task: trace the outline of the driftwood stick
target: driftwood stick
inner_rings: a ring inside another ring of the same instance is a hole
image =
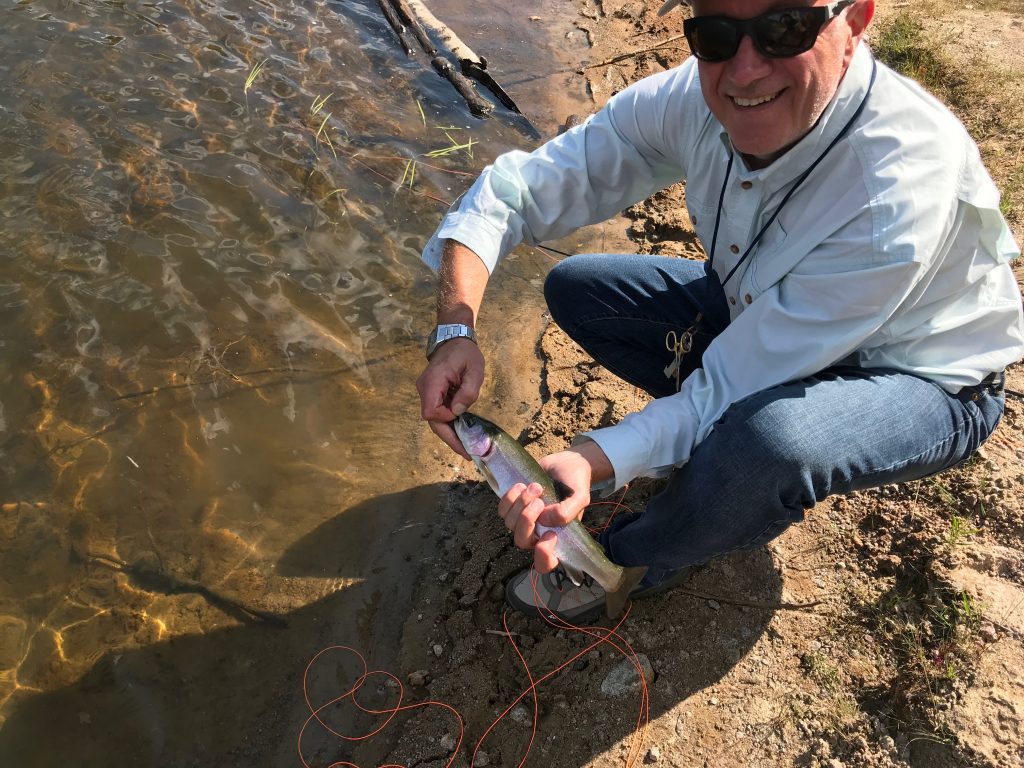
[[[402,0],[417,17],[422,24],[438,36],[448,51],[462,64],[467,61],[476,64],[482,69],[486,69],[487,65],[486,60],[479,56],[461,40],[452,29],[437,19],[421,0]]]
[[[582,73],[587,70],[609,65],[637,55],[655,50],[685,37],[684,33],[664,40],[653,46],[615,56],[606,60],[585,66],[578,69],[576,73]]]
[[[481,97],[472,84],[466,77],[456,70],[453,64],[442,56],[434,56],[432,63],[435,69],[443,76],[448,79],[465,100],[472,114],[478,117],[488,116],[493,110],[493,105]]]
[[[707,593],[682,587],[676,587],[673,591],[680,594],[684,594],[694,598],[706,600],[713,600],[720,603],[772,611],[777,610],[808,610],[823,603],[819,600],[802,603],[784,602],[786,601],[774,602],[753,601]]]
[[[406,29],[395,10],[390,4],[388,0],[378,0],[378,4],[390,26],[396,34],[403,49],[407,56],[412,56],[413,50],[406,38]]]

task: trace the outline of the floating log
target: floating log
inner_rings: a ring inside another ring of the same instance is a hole
[[[459,72],[449,60],[441,56],[434,56],[432,63],[435,69],[443,76],[448,79],[465,100],[472,114],[478,117],[488,116],[494,109],[493,105],[481,97],[474,87],[471,81]]]
[[[514,101],[494,79],[487,70],[487,61],[466,45],[450,27],[437,19],[421,0],[399,0],[415,13],[424,26],[436,34],[446,49],[459,63],[463,73],[481,83],[491,91],[505,107],[517,113],[523,114]]]
[[[414,14],[405,0],[389,0],[397,11],[402,19],[412,30],[424,51],[429,56],[433,57],[437,55],[437,50],[417,16]]]
[[[378,0],[382,7],[390,5],[389,21],[400,37],[399,28],[404,29],[406,25],[418,40],[421,47],[430,58],[435,69],[453,85],[466,102],[472,114],[478,117],[489,116],[493,111],[493,105],[481,97],[473,84],[468,78],[472,78],[489,89],[502,105],[513,112],[510,121],[517,129],[532,139],[540,139],[541,135],[520,110],[513,100],[486,70],[487,62],[466,45],[449,27],[438,20],[420,0]],[[442,42],[443,51],[459,63],[460,73],[451,62],[439,53],[427,30],[436,35]]]

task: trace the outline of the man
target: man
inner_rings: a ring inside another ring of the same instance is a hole
[[[594,255],[568,258],[551,271],[544,290],[554,321],[606,368],[657,398],[641,411],[540,461],[545,470],[574,491],[564,502],[545,508],[537,486],[515,487],[500,501],[499,512],[520,548],[533,548],[541,599],[566,619],[588,619],[603,611],[603,594],[597,585],[572,586],[559,578],[551,534],[537,540],[534,524],[561,525],[581,514],[593,489],[619,488],[637,476],[670,476],[666,488],[639,514],[616,519],[600,540],[616,564],[650,566],[637,597],[678,581],[690,565],[771,540],[825,496],[928,476],[967,459],[992,432],[1003,412],[1003,370],[1024,354],[1021,296],[1008,263],[1019,253],[999,212],[998,195],[962,125],[932,97],[874,60],[863,38],[874,11],[874,0],[694,0],[684,28],[693,56],[676,69],[646,79],[618,95],[590,120],[531,153],[511,152],[497,159],[448,214],[423,256],[439,272],[438,323],[455,338],[430,345],[427,367],[418,382],[424,420],[456,452],[463,454],[449,422],[478,397],[485,363],[471,336],[490,269],[519,241],[540,242],[610,216],[675,181],[686,180],[686,205],[709,259],[706,264],[662,257]],[[533,592],[524,573],[509,582],[508,600],[519,609],[533,610]]]

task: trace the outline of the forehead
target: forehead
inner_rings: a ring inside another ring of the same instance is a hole
[[[770,11],[788,8],[808,7],[824,3],[819,0],[691,0],[690,4],[694,16],[723,15],[735,18],[751,18]]]

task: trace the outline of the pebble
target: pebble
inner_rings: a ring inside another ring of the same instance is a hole
[[[510,711],[509,716],[516,723],[525,727],[530,727],[533,721],[533,716],[531,711],[522,704],[516,706]]]
[[[432,651],[435,657],[439,658],[444,654],[444,649],[442,645],[438,644],[434,644],[432,647]]]
[[[490,761],[489,757],[485,751],[481,750],[477,752],[477,753],[473,762],[473,768],[479,768],[489,765]]]
[[[607,697],[619,697],[627,695],[635,691],[640,685],[640,678],[632,660],[626,659],[615,666],[601,683],[601,694]],[[643,678],[649,683],[653,681],[654,675],[654,670],[647,656],[643,654],[637,654],[636,661],[643,672]]]
[[[430,676],[426,670],[418,670],[409,674],[408,679],[409,684],[413,686],[424,686],[428,683]]]
[[[439,745],[442,750],[449,751],[453,750],[456,744],[456,740],[454,736],[450,734],[444,734],[439,741]]]
[[[998,633],[995,627],[989,623],[984,623],[979,628],[978,633],[980,638],[985,642],[992,643],[999,639]]]
[[[674,729],[677,736],[678,737],[685,740],[688,736],[686,726],[685,718],[681,715],[676,719]]]
[[[648,751],[643,761],[647,764],[652,764],[658,762],[660,759],[660,751],[657,746],[651,746]]]
[[[716,611],[720,609],[720,603],[710,598],[707,602],[708,607]]]

